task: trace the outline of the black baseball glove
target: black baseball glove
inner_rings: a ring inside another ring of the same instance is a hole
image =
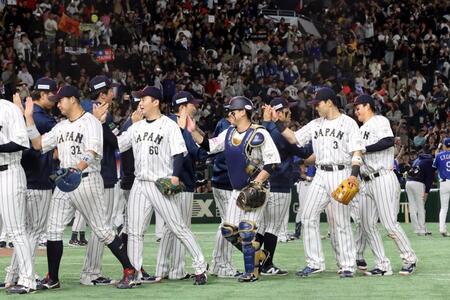
[[[251,211],[259,207],[263,206],[266,200],[266,196],[267,190],[265,186],[261,183],[256,182],[252,181],[248,185],[241,190],[238,196],[236,201],[236,205],[240,208],[245,211]]]

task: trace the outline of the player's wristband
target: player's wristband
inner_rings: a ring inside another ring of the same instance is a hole
[[[359,174],[360,170],[360,166],[358,165],[352,165],[351,176],[353,176],[357,177]]]
[[[281,133],[287,128],[287,124],[286,123],[279,120],[275,122],[275,124],[277,128],[280,132]]]
[[[81,160],[85,162],[88,166],[89,165],[95,160],[95,157],[93,153],[89,152],[88,152],[84,154]]]
[[[27,127],[27,134],[30,140],[33,140],[39,137],[40,135],[39,131],[37,130],[36,125],[32,125],[32,126]]]

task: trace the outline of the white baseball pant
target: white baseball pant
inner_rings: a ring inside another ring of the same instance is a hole
[[[185,256],[186,252],[184,246],[171,230],[167,224],[164,224],[162,232],[162,236],[156,263],[157,276],[162,277],[168,276],[169,279],[181,279],[186,276],[185,265]],[[192,210],[194,193],[190,192],[182,192],[173,196],[173,201],[181,214],[182,220],[189,229],[191,226]]]
[[[130,195],[128,203],[128,255],[132,264],[136,270],[140,270],[142,266],[143,256],[143,241],[145,228],[151,215],[153,210],[159,213],[168,227],[185,246],[192,257],[192,265],[196,275],[205,272],[207,264],[202,252],[193,234],[182,218],[181,213],[171,197],[164,197],[153,182],[143,181],[135,179]]]
[[[447,180],[440,183],[440,188],[439,192],[440,198],[440,204],[441,206],[439,216],[439,229],[441,233],[446,233],[447,231],[446,220],[448,211],[450,194],[450,180]]]
[[[405,187],[408,199],[409,205],[411,224],[415,233],[422,234],[427,233],[425,222],[425,203],[423,198],[425,191],[425,186],[423,183],[415,181],[407,181]]]
[[[226,240],[223,236],[221,230],[220,224],[216,235],[211,268],[211,273],[221,276],[235,275],[237,269],[233,266],[232,261],[233,245]],[[212,190],[216,206],[219,211],[222,223],[225,221],[227,208],[232,195],[232,191],[215,188],[213,186]]]
[[[26,205],[25,201],[26,187],[26,180],[25,173],[19,162],[8,165],[8,170],[0,171],[0,215],[2,219],[2,224],[0,224],[14,246],[14,252],[17,259],[19,277],[18,284],[34,289],[36,288],[36,282],[34,276],[33,250],[33,246],[30,241],[30,237],[26,231],[25,218],[26,220]]]

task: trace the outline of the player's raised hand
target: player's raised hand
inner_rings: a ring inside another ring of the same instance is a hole
[[[132,123],[135,123],[143,119],[143,114],[141,110],[140,109],[136,109],[138,110],[134,111],[131,117]]]
[[[13,96],[13,102],[19,109],[22,113],[23,115],[24,113],[24,109],[19,93],[15,93]]]
[[[23,108],[21,109],[25,117],[32,117],[33,115],[34,105],[33,101],[31,97],[26,97],[25,108],[24,110],[22,103],[21,105],[21,101],[20,104],[21,107]],[[20,97],[19,96],[19,101],[20,101]]]
[[[272,107],[269,105],[265,104],[262,106],[263,112],[263,121],[267,121],[268,122],[272,120]]]
[[[185,129],[187,125],[187,119],[188,117],[185,109],[182,109],[177,117],[177,122],[180,128]]]
[[[93,114],[97,119],[103,123],[106,121],[107,112],[109,107],[109,104],[105,102],[106,103],[98,104],[94,104],[93,107]]]
[[[196,130],[197,128],[195,120],[190,117],[191,116],[186,116],[186,129],[190,132],[192,132]]]

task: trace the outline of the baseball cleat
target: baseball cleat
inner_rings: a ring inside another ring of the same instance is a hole
[[[215,275],[219,278],[226,278],[230,279],[237,278],[243,274],[243,272],[236,271],[230,270],[225,272],[220,272],[216,274]]]
[[[47,275],[41,282],[41,283],[43,287],[42,289],[45,290],[55,289],[60,288],[60,283],[59,281],[55,281],[50,278],[48,274]]]
[[[142,283],[156,283],[161,282],[162,278],[160,277],[153,276],[148,274],[145,270],[141,268],[141,271],[142,275],[141,279],[140,279]]]
[[[47,243],[46,242],[42,242],[38,244],[38,249],[42,250],[46,249],[47,245]]]
[[[309,277],[311,275],[323,272],[323,270],[321,269],[311,268],[308,266],[302,270],[297,272],[296,275],[300,277]]]
[[[123,270],[123,277],[119,282],[116,287],[120,289],[128,289],[132,288],[137,285],[136,271],[135,270],[131,268],[128,268]]]
[[[344,271],[341,271],[339,275],[340,275],[340,278],[353,278],[354,275],[352,271],[346,270],[342,270]]]
[[[72,239],[68,242],[69,246],[75,247],[79,247],[80,245],[78,240],[77,239],[73,240],[75,239]]]
[[[446,232],[441,232],[442,237],[450,237],[450,233]]]
[[[261,275],[268,276],[283,276],[288,275],[288,271],[284,271],[277,267],[273,265],[269,266],[263,266],[261,270]]]
[[[362,271],[366,271],[368,268],[368,266],[365,260],[366,259],[358,259],[360,260],[356,260],[356,264],[358,269]]]
[[[9,248],[13,249],[14,247],[13,243],[11,242],[9,242],[8,245]]]
[[[250,273],[243,273],[242,275],[238,277],[238,282],[253,282],[258,280],[258,277],[254,275],[256,274]]]
[[[400,275],[402,275],[406,276],[411,274],[415,272],[416,268],[416,263],[410,263],[412,264],[407,264],[403,265],[402,269],[399,272]]]
[[[26,287],[22,285],[16,285],[7,289],[7,293],[10,294],[28,294],[33,293],[37,290],[27,287]]]
[[[375,268],[369,271],[364,272],[364,275],[369,276],[389,276],[393,275],[393,274],[392,270],[384,271],[378,268]]]
[[[88,243],[88,241],[84,239],[80,239],[79,241],[78,239],[78,245],[81,246],[86,246]]]
[[[0,241],[0,248],[6,248],[7,244],[7,242],[5,241]]]
[[[101,286],[115,284],[116,282],[111,279],[106,277],[101,276],[91,281],[91,285],[94,285]]]
[[[13,286],[13,284],[9,283],[1,282],[0,285],[0,290],[5,289],[7,289]]]
[[[205,285],[207,282],[207,276],[206,271],[198,275],[195,275],[194,277],[194,285]]]

